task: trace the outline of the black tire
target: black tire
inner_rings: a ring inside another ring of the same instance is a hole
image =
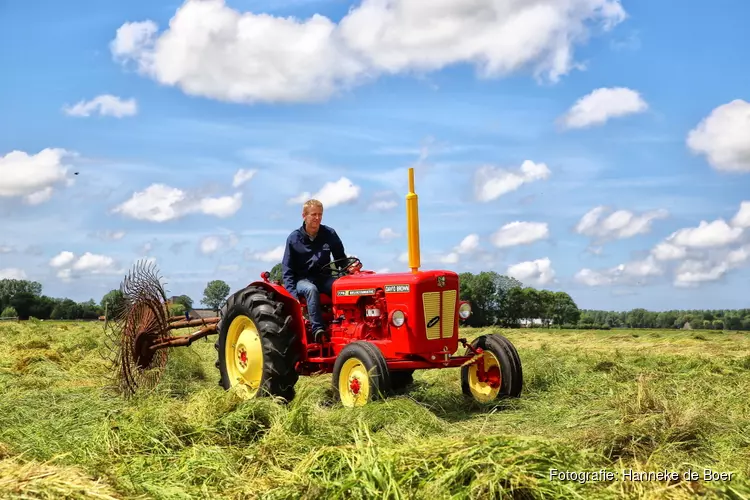
[[[500,389],[495,399],[512,398],[516,398],[520,397],[523,386],[523,377],[521,360],[513,344],[506,338],[499,334],[482,335],[471,343],[474,348],[478,347],[490,352],[496,357],[500,365],[500,371],[502,378]],[[466,396],[475,397],[470,389],[469,380],[469,366],[465,366],[461,368],[461,381],[462,391]]]
[[[386,362],[379,348],[373,344],[366,341],[356,341],[346,345],[338,356],[334,364],[332,376],[332,385],[334,398],[339,400],[346,406],[354,406],[354,404],[348,404],[348,398],[346,394],[342,395],[340,391],[339,381],[342,375],[342,370],[349,359],[356,359],[362,364],[367,372],[369,392],[361,405],[383,398],[390,391],[391,383],[389,370]]]
[[[220,320],[217,326],[218,336],[215,347],[218,353],[218,358],[215,364],[221,376],[218,384],[226,390],[237,384],[230,379],[226,356],[226,345],[231,323],[238,317],[246,317],[253,323],[259,334],[262,354],[262,375],[257,390],[249,394],[250,398],[269,395],[282,398],[288,402],[295,397],[295,385],[299,378],[296,367],[299,356],[294,344],[295,336],[290,327],[292,317],[283,312],[283,303],[274,301],[269,293],[262,288],[250,286],[232,295],[220,311]]]

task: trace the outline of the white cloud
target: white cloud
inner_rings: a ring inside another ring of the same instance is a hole
[[[4,254],[13,252],[14,250],[14,248],[8,245],[0,245],[0,254]]]
[[[17,268],[5,268],[0,270],[0,279],[23,280],[27,278],[27,276],[24,270]]]
[[[226,6],[223,0],[188,0],[178,9],[167,30],[157,35],[158,27],[153,21],[126,23],[119,28],[110,46],[114,59],[124,62],[134,61],[139,72],[163,84],[178,87],[188,94],[235,102],[275,102],[314,101],[328,98],[340,91],[376,78],[381,74],[423,73],[462,63],[474,64],[481,77],[499,77],[521,71],[530,71],[538,78],[554,82],[580,65],[574,61],[575,46],[586,41],[591,25],[598,24],[605,31],[625,20],[626,15],[619,0],[537,0],[533,2],[500,2],[453,0],[430,2],[366,0],[349,11],[338,24],[321,14],[302,20],[236,11]]]
[[[677,260],[685,258],[687,254],[686,248],[674,244],[667,241],[658,243],[652,250],[651,254],[659,261]]]
[[[291,204],[296,204],[303,203],[311,198],[319,200],[324,205],[324,209],[335,206],[348,203],[357,199],[361,193],[361,188],[345,177],[341,177],[340,179],[334,182],[327,182],[317,193],[313,194],[306,192],[302,193],[298,196],[287,200]]]
[[[713,264],[709,261],[691,260],[686,260],[679,265],[675,272],[674,285],[680,287],[692,287],[704,282],[714,281],[724,276],[728,268],[726,263]]]
[[[551,264],[551,260],[547,257],[531,261],[527,261],[512,265],[507,268],[506,274],[519,280],[525,283],[529,283],[535,285],[545,285],[553,282],[556,274]]]
[[[717,170],[727,172],[750,172],[750,103],[737,99],[717,107],[692,130],[687,135],[687,144],[692,153],[705,155],[710,165]]]
[[[446,264],[454,264],[458,262],[459,260],[459,256],[457,252],[451,252],[446,255],[439,258],[439,262]]]
[[[512,246],[529,244],[549,237],[548,223],[514,221],[503,226],[491,236],[491,241],[496,247],[503,248]]]
[[[617,210],[602,218],[609,209],[604,206],[597,206],[585,214],[578,223],[575,229],[577,233],[596,238],[600,242],[613,239],[623,239],[632,237],[638,234],[648,233],[651,229],[651,223],[655,220],[664,218],[668,216],[668,212],[662,209],[645,212],[639,215],[627,210]]]
[[[113,213],[119,213],[134,219],[155,222],[163,222],[180,218],[189,214],[198,213],[224,218],[234,215],[242,207],[242,193],[237,193],[232,196],[198,198],[180,189],[161,184],[152,184],[143,191],[135,192],[132,197],[113,209]]]
[[[400,234],[396,233],[392,228],[388,227],[382,229],[379,233],[379,237],[384,240],[389,240],[394,239],[400,237]]]
[[[705,221],[700,222],[698,227],[681,229],[675,232],[667,238],[667,241],[678,246],[698,248],[720,247],[725,246],[738,240],[741,236],[743,231],[742,228],[729,226],[722,218],[709,223]]]
[[[648,109],[648,105],[637,91],[621,87],[599,88],[579,99],[560,120],[564,128],[585,128],[604,124],[610,119],[643,112]]]
[[[221,244],[221,239],[216,236],[207,236],[201,240],[200,245],[200,249],[201,253],[206,254],[211,254],[215,252],[220,248]]]
[[[626,263],[603,271],[583,269],[576,276],[576,280],[590,286],[596,286],[608,284],[642,282],[642,278],[664,274],[666,270],[665,265],[673,264],[674,285],[678,287],[696,286],[701,283],[720,279],[729,271],[747,262],[750,258],[750,244],[732,249],[732,245],[742,240],[744,234],[742,226],[745,220],[745,211],[747,206],[744,201],[733,220],[733,226],[722,219],[718,219],[711,222],[701,221],[698,226],[679,229],[655,245],[645,259]]]
[[[85,274],[94,275],[122,274],[124,272],[113,257],[86,252],[76,259],[75,253],[68,251],[63,251],[49,261],[49,265],[58,270],[57,275],[60,279],[67,280],[79,277]]]
[[[750,228],[750,201],[744,201],[740,203],[740,207],[736,215],[732,218],[731,224],[736,227],[743,228]]]
[[[479,245],[479,236],[476,234],[470,234],[464,238],[461,242],[454,250],[459,254],[465,254],[470,253],[478,249]]]
[[[474,178],[474,187],[475,197],[478,201],[485,202],[492,201],[509,192],[515,191],[524,184],[540,180],[546,180],[550,175],[550,169],[543,163],[538,164],[526,159],[523,163],[518,171],[513,171],[490,166],[483,166],[477,169]]]
[[[74,261],[75,257],[74,253],[67,251],[63,251],[54,257],[50,260],[49,265],[56,268],[68,266],[70,264]]]
[[[69,168],[62,160],[67,157],[75,156],[74,153],[61,149],[47,148],[36,154],[30,155],[25,152],[15,150],[0,158],[0,197],[24,197],[27,204],[38,204],[48,200],[51,196],[55,185],[72,182],[67,175]]]
[[[88,117],[93,113],[97,112],[102,116],[111,116],[119,118],[127,116],[134,116],[137,112],[137,104],[134,98],[125,100],[113,95],[107,94],[102,94],[88,101],[82,100],[72,106],[65,106],[63,109],[66,114],[70,116],[83,117]]]
[[[251,255],[251,259],[266,262],[273,262],[274,264],[282,261],[285,249],[283,245],[280,245],[270,250],[262,252],[256,252]]]
[[[257,172],[257,170],[240,169],[234,174],[232,186],[235,188],[238,188],[253,178]]]
[[[369,210],[378,211],[386,211],[394,208],[399,204],[393,200],[379,200],[371,203],[368,208]]]
[[[575,274],[574,280],[582,284],[589,286],[602,286],[616,284],[645,284],[645,278],[653,276],[659,276],[663,274],[664,270],[659,263],[653,256],[649,255],[645,259],[632,261],[599,271],[587,268],[582,269]]]

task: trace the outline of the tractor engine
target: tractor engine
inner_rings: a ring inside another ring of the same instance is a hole
[[[334,319],[331,326],[332,337],[339,337],[347,339],[380,340],[388,338],[388,314],[385,294],[382,289],[372,290],[372,294],[360,296],[353,300],[340,299],[349,290],[339,290],[334,309]]]

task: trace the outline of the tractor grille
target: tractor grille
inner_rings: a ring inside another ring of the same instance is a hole
[[[425,328],[426,326],[426,335],[429,340],[434,340],[442,338],[451,338],[453,334],[453,330],[455,322],[455,310],[457,294],[457,290],[447,290],[442,292],[442,311],[441,308],[441,292],[425,292],[422,297],[423,301]],[[428,326],[430,321],[438,315],[441,319],[431,326]]]

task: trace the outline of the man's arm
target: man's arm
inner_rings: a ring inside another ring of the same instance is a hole
[[[284,287],[293,297],[298,298],[296,291],[296,286],[295,273],[293,269],[292,240],[291,242],[291,235],[287,240],[284,255],[282,261],[282,275]]]
[[[331,228],[331,250],[334,260],[344,259],[347,257],[345,251],[344,246],[341,240],[336,231]],[[341,267],[341,264],[338,266],[336,267]]]

